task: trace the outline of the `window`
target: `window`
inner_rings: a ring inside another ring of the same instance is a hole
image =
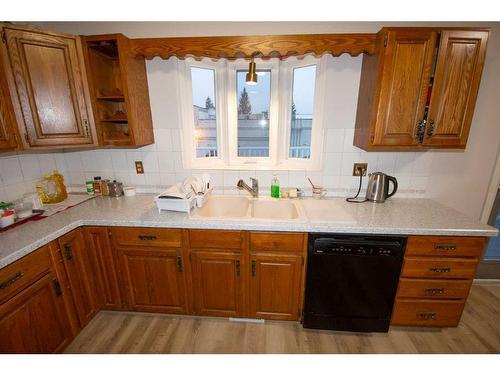
[[[217,126],[215,90],[215,71],[212,69],[208,69],[196,67],[191,67],[192,99],[193,103],[194,125],[194,139],[196,143],[196,158],[209,157],[216,157],[218,153],[217,136]]]
[[[302,67],[293,69],[292,96],[292,101],[290,111],[290,137],[289,158],[310,159],[313,112],[314,100],[316,69],[316,65]]]
[[[311,57],[307,57],[300,60],[292,58],[286,61],[271,59],[264,61],[256,60],[258,77],[257,84],[250,85],[245,82],[248,64],[246,60],[228,61],[222,59],[216,62],[206,60],[196,61],[189,59],[179,61],[180,85],[180,102],[182,110],[183,133],[183,161],[187,168],[283,169],[319,169],[319,165],[322,148],[322,125],[321,114],[323,105],[322,60]]]
[[[269,157],[269,124],[271,81],[271,71],[257,71],[258,77],[258,82],[254,85],[247,85],[245,82],[247,70],[236,72],[237,78],[237,137],[237,153],[238,157]]]

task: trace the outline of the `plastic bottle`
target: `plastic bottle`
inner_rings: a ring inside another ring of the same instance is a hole
[[[279,181],[275,173],[273,176],[271,183],[271,197],[275,198],[279,198],[280,196],[280,186]]]

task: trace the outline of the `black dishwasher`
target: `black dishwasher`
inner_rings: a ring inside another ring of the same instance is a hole
[[[309,236],[307,273],[303,324],[304,328],[328,329],[346,331],[373,332],[384,332],[388,331],[406,243],[406,237],[398,237],[351,235],[339,235],[319,233],[311,233]]]

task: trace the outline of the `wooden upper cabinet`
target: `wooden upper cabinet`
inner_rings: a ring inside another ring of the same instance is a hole
[[[142,146],[154,143],[152,120],[146,71],[144,58],[137,58],[131,55],[129,39],[121,34],[113,34],[109,35],[84,36],[85,44],[84,53],[95,118],[98,125],[100,144],[107,146]]]
[[[4,25],[2,31],[5,38],[4,49],[4,61],[9,71],[9,85],[24,148],[89,146],[98,145],[87,85],[81,43],[79,37],[69,35],[52,33],[31,29]]]
[[[486,45],[488,37],[488,31],[442,31],[428,118],[427,127],[423,144],[427,146],[434,146],[446,148],[465,148],[467,141],[472,119],[486,53]]]
[[[358,100],[354,145],[368,151],[397,150],[425,150],[429,148],[464,148],[467,140],[485,57],[488,31],[453,30],[425,28],[384,28],[377,35],[377,54],[371,55],[364,55]]]
[[[5,71],[2,59],[0,57],[0,152],[16,149],[18,145],[18,142],[16,137],[17,133],[17,124],[11,99],[5,74]]]
[[[387,33],[384,61],[380,94],[374,136],[373,145],[384,145],[411,146],[418,143],[416,131],[419,122],[423,120],[426,100],[431,72],[436,36],[435,32],[420,32],[408,31],[398,32],[392,31]]]

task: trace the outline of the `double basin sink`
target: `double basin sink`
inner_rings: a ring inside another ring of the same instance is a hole
[[[194,210],[191,216],[192,218],[205,219],[259,219],[282,220],[304,220],[306,217],[300,201],[292,200],[284,200],[269,198],[254,198],[238,196],[210,196],[203,206]]]

